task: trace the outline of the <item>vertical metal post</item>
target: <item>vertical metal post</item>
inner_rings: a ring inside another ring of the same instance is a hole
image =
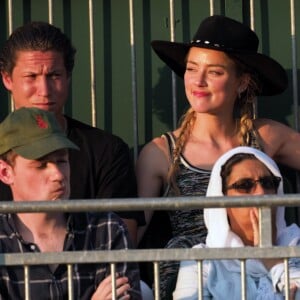
[[[254,0],[250,0],[250,26],[252,30],[255,30],[255,23],[254,8]]]
[[[154,266],[154,282],[155,300],[160,300],[160,285],[159,268],[159,262],[153,262]]]
[[[214,0],[210,0],[210,14],[211,16],[214,15],[215,9],[214,4]]]
[[[254,32],[255,30],[255,21],[254,4],[254,0],[250,0],[250,27]],[[253,103],[253,117],[254,119],[257,118],[258,114],[257,107],[257,97]]]
[[[289,288],[290,284],[289,275],[289,271],[288,260],[286,257],[284,260],[284,267],[285,283],[285,299],[288,300],[290,299],[289,294]]]
[[[94,34],[93,7],[93,0],[89,0],[89,25],[90,45],[90,67],[91,87],[91,106],[92,120],[92,124],[95,128],[97,126],[96,115],[96,85],[95,80],[96,82],[95,75],[95,63],[94,42]]]
[[[31,299],[30,288],[30,272],[29,267],[28,265],[24,265],[24,279],[25,295],[25,300],[29,300]]]
[[[8,27],[9,31],[8,33],[10,36],[13,31],[13,27],[12,12],[12,0],[8,0]],[[10,105],[11,113],[14,109],[14,107],[12,95],[10,93]]]
[[[202,261],[198,261],[197,263],[198,271],[198,299],[203,299],[203,263]]]
[[[298,83],[297,74],[297,52],[296,39],[295,18],[295,5],[294,0],[290,0],[290,4],[291,24],[291,33],[292,53],[292,74],[293,90],[294,118],[294,125],[296,130],[299,131],[299,119],[298,100],[297,102],[298,96],[298,88],[297,81]]]
[[[295,16],[295,5],[294,0],[290,0],[290,13],[291,25],[290,23],[291,29],[291,35],[292,57],[292,76],[293,98],[293,106],[294,122],[294,126],[295,130],[299,131],[299,115],[298,102],[299,98],[298,91],[297,65],[297,54],[296,37]],[[296,189],[299,193],[300,189],[300,177],[299,172],[296,172]],[[299,208],[298,210],[298,216],[299,214]]]
[[[172,70],[172,122],[173,128],[174,130],[177,126],[177,95],[176,90],[177,88],[176,75]],[[174,0],[170,0],[169,2],[170,10],[170,41],[173,42],[175,41],[175,21],[174,4]]]
[[[115,263],[111,263],[110,265],[111,269],[112,283],[112,299],[115,300],[117,299],[116,286],[116,267]]]
[[[134,13],[133,0],[129,0],[129,8],[130,30],[130,37],[131,59],[131,70],[132,82],[131,86],[132,90],[133,112],[133,127],[134,147],[134,160],[136,161],[138,154],[138,114],[137,93],[137,85],[136,64],[135,42],[134,25]]]
[[[52,0],[48,0],[48,19],[50,24],[53,24],[53,2]]]
[[[260,247],[271,247],[272,245],[272,219],[271,208],[269,207],[260,207],[259,210],[259,219],[260,239],[260,244],[259,242]]]
[[[246,260],[243,259],[240,261],[241,265],[241,296],[242,300],[246,300],[247,299],[246,276]]]
[[[72,273],[73,275],[73,266],[72,264],[68,264],[67,266],[68,278],[68,300],[73,300],[74,298],[74,291],[73,282],[73,278]]]

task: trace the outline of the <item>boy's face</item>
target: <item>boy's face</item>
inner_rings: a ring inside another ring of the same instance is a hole
[[[70,186],[69,182],[70,178],[70,172],[68,156],[68,150],[63,149],[51,153],[37,160],[29,160],[17,155],[13,167],[1,160],[0,163],[0,175],[3,182],[10,185],[13,195],[14,201],[34,201],[68,199],[70,192]]]

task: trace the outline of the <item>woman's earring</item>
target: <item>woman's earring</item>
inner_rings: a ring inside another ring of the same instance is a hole
[[[240,100],[241,96],[241,95],[243,92],[244,91],[242,87],[239,87],[237,93],[238,93],[238,97]]]

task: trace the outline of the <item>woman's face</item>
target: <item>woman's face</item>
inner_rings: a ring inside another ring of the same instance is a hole
[[[231,172],[228,176],[226,180],[227,191],[226,194],[228,196],[239,196],[247,194],[248,195],[252,195],[277,194],[277,188],[273,187],[271,179],[274,177],[269,170],[262,162],[257,159],[253,158],[254,159],[245,159],[242,161],[235,164],[232,168]],[[245,187],[243,189],[243,182]]]
[[[197,113],[224,113],[225,110],[232,114],[233,106],[238,94],[238,90],[243,82],[242,78],[237,76],[234,62],[223,52],[214,50],[192,47],[187,56],[187,61],[184,79],[186,95],[190,104]]]
[[[277,188],[272,188],[272,184],[269,180],[272,175],[268,168],[263,163],[256,159],[246,159],[234,165],[230,174],[227,179],[227,187],[232,187],[227,190],[226,196],[262,195],[267,194],[277,194]],[[257,216],[258,212],[257,209],[252,207],[239,207],[231,208],[232,207],[226,209],[229,218],[231,230],[240,236],[243,240],[245,244],[252,245],[254,240],[253,233],[253,227],[250,215],[255,211]],[[246,180],[250,180],[248,182],[247,189],[239,189],[239,187],[243,187],[242,183]],[[273,216],[277,210],[274,208],[272,212]],[[252,189],[249,183],[249,182],[252,182]]]

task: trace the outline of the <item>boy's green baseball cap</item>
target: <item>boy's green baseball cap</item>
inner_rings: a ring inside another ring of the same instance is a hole
[[[19,155],[25,158],[34,160],[40,158],[57,150],[68,148],[80,150],[76,145],[67,138],[55,117],[54,113],[36,108],[20,108],[9,114],[0,125],[0,155],[10,150],[14,151]]]

